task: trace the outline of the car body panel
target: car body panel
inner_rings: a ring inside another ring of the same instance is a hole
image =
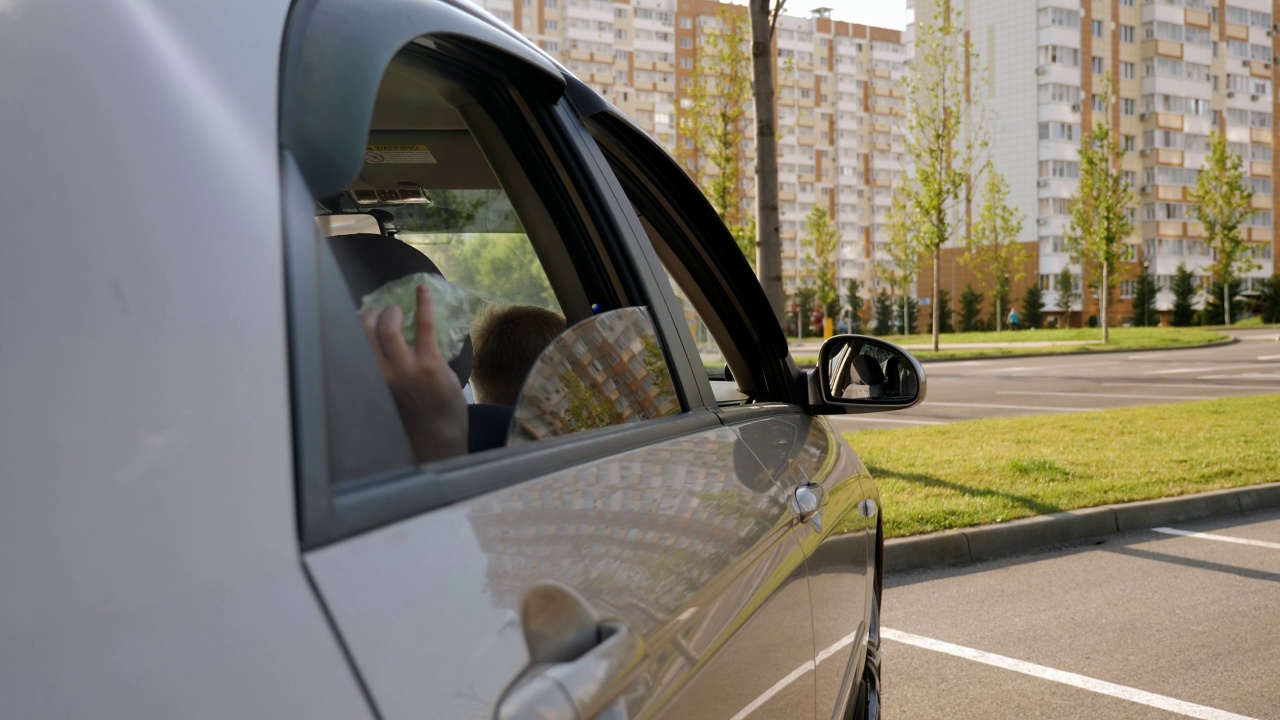
[[[84,2],[6,2],[0,10],[0,149],[5,177],[0,202],[5,224],[0,275],[0,628],[0,717],[81,717],[95,718],[368,715],[366,703],[298,560],[280,235],[277,103],[280,46],[288,3],[281,0],[165,3],[125,0]]]

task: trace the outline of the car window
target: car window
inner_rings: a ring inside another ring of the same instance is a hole
[[[630,305],[615,268],[601,255],[591,222],[569,198],[575,190],[545,180],[557,176],[554,159],[537,151],[532,123],[501,82],[489,83],[413,44],[390,65],[380,87],[360,172],[340,193],[316,199],[316,223],[320,229],[319,290],[330,482],[359,482],[437,462],[453,467],[486,453],[553,436],[667,416],[682,411],[664,350],[648,311]],[[418,316],[429,300],[432,313]]]

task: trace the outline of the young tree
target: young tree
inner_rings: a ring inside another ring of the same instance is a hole
[[[981,193],[981,206],[961,261],[972,269],[977,276],[982,279],[984,288],[992,293],[995,303],[994,311],[995,329],[1000,332],[1003,319],[1008,310],[1011,285],[1024,275],[1027,250],[1017,239],[1023,224],[1023,217],[1017,209],[1008,205],[1009,187],[1004,179],[989,162],[985,169],[985,179]]]
[[[917,317],[919,308],[918,301],[909,295],[904,295],[902,303],[896,303],[894,309],[894,319],[899,327],[900,334],[904,335],[911,334],[914,329],[918,330],[913,323],[913,319]]]
[[[1149,272],[1149,267],[1144,264],[1143,272],[1140,273],[1135,283],[1134,295],[1132,301],[1134,312],[1133,325],[1140,327],[1151,327],[1158,326],[1160,322],[1159,314],[1156,308],[1156,297],[1158,290],[1154,280]]]
[[[1125,241],[1134,230],[1128,213],[1133,201],[1132,191],[1121,169],[1121,164],[1126,153],[1116,139],[1104,113],[1099,113],[1103,120],[1091,130],[1083,133],[1079,149],[1080,171],[1078,190],[1071,200],[1071,219],[1066,235],[1067,245],[1074,259],[1095,273],[1095,282],[1089,283],[1099,288],[1100,316],[1103,344],[1109,342],[1108,302],[1111,288],[1117,284],[1116,266],[1124,253]],[[1112,101],[1111,82],[1109,76],[1103,78],[1102,93],[1104,107],[1110,107]]]
[[[1231,325],[1243,311],[1239,304],[1233,306],[1228,302],[1224,302],[1225,298],[1238,296],[1242,288],[1243,282],[1239,278],[1231,280],[1229,288],[1224,288],[1221,279],[1214,279],[1206,291],[1204,307],[1201,312],[1202,324],[1209,325]],[[1227,313],[1232,313],[1231,317],[1227,317]]]
[[[979,67],[977,55],[962,24],[958,3],[939,3],[931,19],[918,18],[915,41],[916,56],[904,80],[908,103],[906,132],[904,140],[906,163],[913,169],[900,186],[919,248],[933,257],[933,289],[941,287],[941,248],[965,229],[962,214],[971,197],[975,172],[979,167],[978,156],[987,148],[986,125],[981,100],[986,92],[969,92],[971,73]],[[938,304],[932,306],[932,348],[938,350],[940,321]]]
[[[802,241],[805,252],[805,272],[815,292],[816,303],[823,311],[826,316],[834,316],[839,308],[839,295],[836,284],[836,252],[841,236],[836,230],[826,209],[819,203],[815,203],[807,218],[805,232]]]
[[[887,290],[883,289],[876,295],[874,308],[875,322],[874,332],[878,335],[886,335],[892,333],[892,324],[894,312],[894,307],[892,299]]]
[[[1043,323],[1044,302],[1042,289],[1038,283],[1032,283],[1027,289],[1022,300],[1022,324],[1033,329],[1039,329]]]
[[[849,310],[850,315],[849,328],[849,333],[862,333],[862,322],[861,313],[864,305],[864,301],[859,294],[860,284],[856,279],[851,278],[847,281],[845,299],[846,297],[846,306]]]
[[[1264,323],[1275,323],[1280,322],[1280,274],[1273,274],[1265,283],[1260,295],[1261,316]]]
[[[1221,298],[1227,325],[1231,325],[1230,290],[1233,280],[1241,274],[1261,266],[1254,262],[1253,246],[1245,241],[1240,227],[1251,215],[1252,188],[1245,182],[1242,158],[1228,149],[1226,135],[1215,131],[1209,135],[1209,151],[1198,175],[1195,189],[1190,192],[1190,215],[1203,226],[1206,245],[1216,260],[1213,266],[1213,274],[1221,288]]]
[[[940,306],[939,314],[941,318],[940,333],[953,333],[954,329],[951,308],[951,302],[950,293],[944,289],[939,289],[936,299]]]
[[[973,332],[979,329],[979,319],[981,314],[983,297],[981,293],[977,292],[971,285],[967,285],[960,297],[960,332]]]
[[[1055,289],[1057,293],[1057,301],[1055,306],[1061,314],[1062,324],[1065,328],[1070,326],[1069,314],[1073,305],[1079,298],[1075,288],[1076,280],[1069,267],[1065,267],[1055,278]]]
[[[775,59],[772,43],[777,22],[784,8],[786,0],[749,0],[748,6],[750,15],[752,71],[754,87],[756,158],[755,186],[756,190],[757,269],[763,289],[777,317],[781,321],[784,310],[779,208],[776,123],[777,119],[774,85]]]
[[[1171,283],[1171,290],[1174,296],[1171,312],[1171,325],[1177,327],[1186,327],[1192,324],[1194,316],[1194,310],[1193,303],[1196,292],[1195,277],[1183,264],[1179,264]]]
[[[751,62],[748,45],[743,43],[749,28],[749,17],[729,6],[723,6],[717,11],[718,27],[702,35],[696,45],[692,81],[683,102],[677,104],[677,124],[680,136],[677,146],[677,158],[686,171],[700,186],[754,267],[756,262],[754,218],[748,218],[742,207],[742,186],[746,178],[744,149],[748,126],[752,87]]]
[[[816,291],[812,286],[806,283],[798,288],[795,298],[795,302],[798,309],[797,314],[797,334],[801,339],[807,334],[812,334],[811,323],[812,314],[816,306]]]
[[[880,265],[879,269],[884,276],[889,277],[892,287],[902,294],[902,308],[898,315],[905,314],[908,301],[920,271],[921,250],[906,201],[903,195],[897,193],[891,202],[886,221],[888,232],[887,249],[892,265]],[[902,329],[903,334],[909,333],[905,322]]]

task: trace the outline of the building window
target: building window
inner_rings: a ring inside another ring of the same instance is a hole
[[[1105,72],[1103,58],[1096,56],[1092,57],[1092,69],[1094,74],[1102,74]]]
[[[1120,64],[1120,74],[1122,79],[1131,80],[1136,79],[1136,64],[1131,62],[1126,62],[1122,61]]]
[[[1103,38],[1103,30],[1104,26],[1101,20],[1094,19],[1091,23],[1093,37],[1098,38]]]
[[[679,27],[683,29],[692,29],[692,19],[688,17],[681,17],[679,20]]]
[[[553,31],[558,29],[558,21],[554,20],[544,20],[544,31]]]
[[[1123,25],[1119,26],[1119,31],[1120,42],[1125,43],[1134,43],[1136,38],[1135,26]]]
[[[1132,116],[1136,114],[1136,100],[1134,99],[1125,98],[1121,100],[1121,114],[1127,116]]]
[[[1136,136],[1134,135],[1125,134],[1123,137],[1123,149],[1127,152],[1131,152],[1136,150]]]

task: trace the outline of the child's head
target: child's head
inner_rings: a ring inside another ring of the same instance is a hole
[[[552,311],[535,306],[519,305],[491,307],[482,312],[472,331],[473,357],[470,379],[476,402],[514,406],[522,385],[534,362],[545,348],[567,328],[565,319]]]

